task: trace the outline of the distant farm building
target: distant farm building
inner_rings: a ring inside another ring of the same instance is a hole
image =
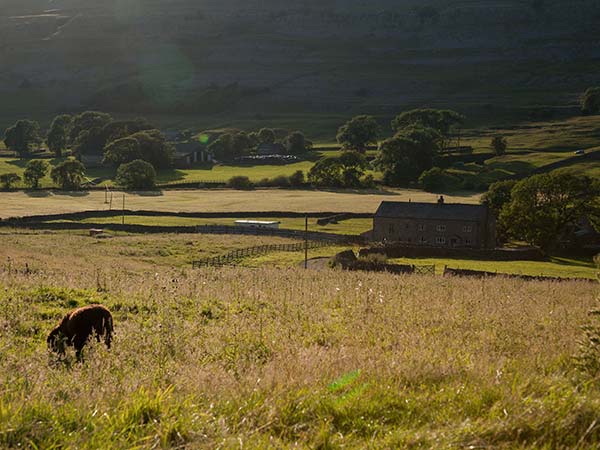
[[[175,144],[174,166],[178,168],[188,168],[198,163],[211,162],[213,161],[212,156],[205,146],[197,142],[185,142]]]
[[[276,221],[269,221],[247,220],[235,220],[235,226],[249,228],[275,229],[279,229],[280,222]]]
[[[484,205],[455,204],[445,204],[442,197],[438,203],[396,202],[382,202],[374,217],[372,239],[379,242],[391,242],[414,246],[469,248],[494,248],[496,243],[495,218]]]

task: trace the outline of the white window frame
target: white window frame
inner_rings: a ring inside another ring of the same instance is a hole
[[[436,230],[438,232],[445,232],[447,228],[445,224],[439,224],[441,225],[437,225]]]
[[[419,240],[419,243],[422,244],[427,244],[427,239],[423,236],[421,236]]]
[[[473,232],[473,228],[472,225],[464,225],[462,228],[463,232],[467,233],[471,233]]]
[[[419,224],[418,226],[418,230],[419,232],[423,232],[426,231],[426,225],[424,224]]]
[[[443,245],[447,244],[446,243],[446,238],[444,237],[438,237],[440,236],[436,237],[436,244]]]

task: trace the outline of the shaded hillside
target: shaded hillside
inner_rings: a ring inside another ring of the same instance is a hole
[[[593,0],[489,0],[467,1],[332,0],[291,2],[268,0],[174,0],[167,2],[156,0],[4,0],[0,15],[0,89],[4,116],[86,108],[94,108],[131,113],[173,113],[209,116],[225,112],[234,116],[280,113],[324,113],[347,114],[359,111],[388,115],[408,106],[449,104],[466,112],[494,116],[521,112],[526,115],[548,114],[548,107],[572,108],[583,88],[600,82],[600,28],[596,26],[600,15],[600,3]]]

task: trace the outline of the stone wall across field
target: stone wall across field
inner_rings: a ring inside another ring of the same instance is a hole
[[[332,212],[318,212],[314,213],[296,212],[268,211],[244,212],[177,212],[161,211],[139,210],[96,210],[55,214],[36,215],[4,219],[0,219],[0,225],[14,224],[17,226],[21,224],[52,221],[59,220],[79,220],[93,218],[120,217],[124,214],[128,216],[161,217],[209,218],[236,218],[236,219],[248,217],[257,218],[302,218],[307,216],[311,218],[317,218],[337,216],[343,216],[344,220],[354,218],[372,218],[372,214],[368,213]]]
[[[370,254],[382,254],[390,258],[447,258],[466,259],[489,260],[499,261],[528,260],[540,261],[544,259],[544,256],[540,250],[535,248],[517,249],[505,249],[503,248],[484,250],[461,248],[426,247],[408,246],[388,246],[386,247],[376,247],[361,249],[360,256],[366,256]]]

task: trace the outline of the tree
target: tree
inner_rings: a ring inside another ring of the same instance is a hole
[[[21,180],[21,178],[18,174],[14,173],[6,173],[1,175],[0,176],[0,183],[2,183],[3,188],[7,190],[10,189],[13,184],[16,183]]]
[[[86,111],[73,117],[69,134],[70,139],[73,143],[83,131],[88,131],[94,128],[102,129],[102,128],[113,120],[111,115],[106,113],[94,111]]]
[[[360,187],[364,184],[362,178],[368,165],[365,156],[355,151],[344,152],[340,157],[330,157],[319,160],[309,171],[308,178],[313,185],[331,187]]]
[[[518,181],[513,180],[505,180],[496,182],[490,185],[487,192],[482,195],[481,203],[487,206],[494,215],[498,218],[503,207],[511,201],[511,192]]]
[[[364,175],[368,165],[367,161],[364,155],[355,151],[348,151],[343,153],[338,159],[341,167],[341,172],[342,186],[347,187],[362,187],[361,179]]]
[[[31,145],[40,143],[41,141],[39,134],[39,125],[37,122],[29,120],[19,120],[11,127],[5,130],[5,136],[4,141],[5,145],[8,149],[16,152],[19,157],[23,157],[28,155]]]
[[[419,182],[423,187],[424,190],[428,192],[438,192],[448,187],[448,182],[451,177],[442,169],[438,167],[434,167],[422,173],[419,178]]]
[[[117,171],[116,182],[121,186],[127,189],[154,189],[156,184],[156,172],[152,164],[143,160],[138,159],[120,166]]]
[[[582,113],[587,115],[596,114],[600,113],[600,87],[594,87],[586,90],[581,100],[581,109]]]
[[[276,138],[274,130],[267,128],[263,128],[258,132],[257,137],[260,144],[272,144],[274,143]]]
[[[506,138],[502,136],[495,136],[494,138],[493,136],[491,143],[491,147],[494,151],[494,152],[497,156],[501,156],[505,154],[508,146]]]
[[[228,160],[233,159],[232,142],[233,139],[231,133],[223,133],[215,140],[208,146],[208,150],[213,156],[213,157],[219,161],[224,161]]]
[[[237,157],[243,156],[250,153],[250,149],[253,144],[253,140],[249,135],[244,132],[239,132],[235,133],[223,133],[207,147],[209,151],[217,160],[224,161],[231,160]]]
[[[36,190],[39,186],[39,181],[47,174],[48,166],[46,162],[42,160],[32,160],[27,163],[24,173],[24,180],[27,185]]]
[[[73,153],[77,155],[97,155],[102,154],[106,143],[106,140],[103,132],[103,128],[99,127],[94,127],[89,129],[81,131],[77,136],[73,143]]]
[[[341,144],[345,149],[354,150],[364,153],[368,144],[376,144],[379,131],[379,126],[373,116],[361,115],[353,118],[339,128],[336,136],[337,142]]]
[[[116,140],[127,137],[135,133],[142,131],[157,129],[146,120],[142,118],[137,118],[133,120],[125,120],[117,121],[113,120],[105,124],[102,128],[102,136],[105,142],[108,144]]]
[[[304,154],[309,151],[312,147],[312,143],[306,139],[303,133],[299,131],[295,131],[291,133],[284,139],[283,144],[285,146],[287,154],[294,155],[300,155]]]
[[[416,126],[405,129],[381,143],[379,156],[374,163],[384,174],[384,183],[391,185],[401,185],[417,180],[421,173],[433,166],[434,157],[439,151],[439,133],[434,129]]]
[[[545,174],[536,175],[518,182],[511,191],[511,201],[503,207],[500,216],[502,222],[508,225],[508,230],[511,236],[517,239],[521,239],[546,251],[552,249],[562,240],[568,237],[573,230],[574,224],[582,218],[591,216],[598,217],[600,212],[600,182],[591,178],[566,171],[558,171]]]
[[[252,145],[252,139],[244,132],[242,131],[232,135],[231,144],[231,153],[234,158],[250,154],[250,149]]]
[[[508,238],[508,226],[500,219],[500,214],[505,205],[511,202],[511,192],[517,182],[514,180],[497,181],[490,185],[487,192],[482,195],[481,203],[487,206],[496,219],[496,234],[498,242],[505,242]]]
[[[129,137],[138,141],[139,149],[141,155],[141,159],[148,162],[153,165],[156,170],[167,168],[171,166],[174,154],[174,149],[170,144],[166,142],[165,136],[157,129],[152,129],[138,132],[129,136]]]
[[[62,190],[78,190],[81,186],[83,182],[85,174],[85,167],[80,161],[73,159],[68,159],[52,169],[51,174],[52,179]]]
[[[62,157],[62,151],[67,146],[69,131],[72,120],[72,115],[64,114],[55,117],[48,132],[46,139],[46,142],[50,151],[54,153],[56,157]]]
[[[338,187],[342,187],[343,184],[341,176],[341,166],[338,158],[334,157],[321,158],[309,171],[308,176],[308,181],[315,186]]]
[[[137,159],[141,159],[142,157],[139,144],[137,139],[130,137],[127,137],[118,139],[112,142],[105,147],[104,156],[102,163],[105,164],[111,164],[116,167],[133,161]]]
[[[449,140],[449,135],[454,128],[458,127],[464,123],[465,117],[457,112],[450,110],[424,109],[414,109],[400,114],[393,119],[391,123],[392,129],[396,132],[400,132],[405,129],[417,126],[434,129],[440,134],[440,148],[445,149]]]

